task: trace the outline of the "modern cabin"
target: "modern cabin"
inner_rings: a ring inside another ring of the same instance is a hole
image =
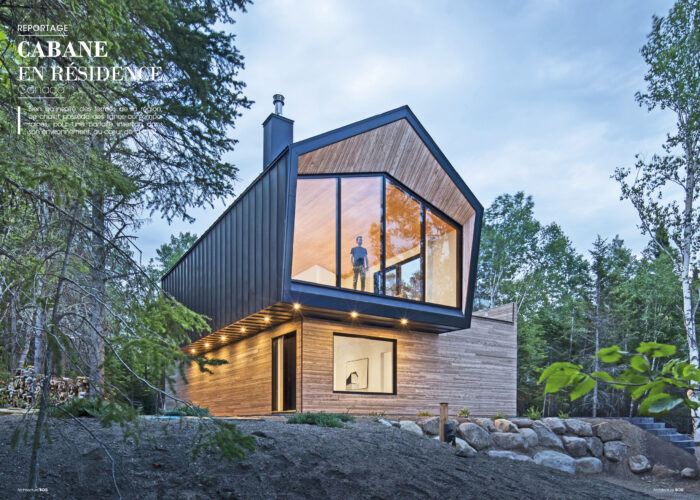
[[[213,333],[197,338],[182,349],[228,361],[208,374],[191,365],[176,386],[177,395],[209,409],[215,416],[254,415],[291,411],[368,412],[409,415],[425,410],[436,411],[440,402],[449,402],[452,413],[464,407],[476,415],[514,414],[516,406],[516,313],[512,305],[472,314],[483,207],[407,105],[299,142],[293,142],[293,121],[282,115],[283,96],[275,95],[275,112],[264,121],[263,171],[169,271],[162,277],[163,290],[191,309],[210,318]]]

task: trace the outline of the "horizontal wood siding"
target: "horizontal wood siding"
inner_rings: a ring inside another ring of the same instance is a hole
[[[454,414],[461,408],[467,408],[475,415],[491,416],[500,411],[510,416],[516,413],[516,384],[517,338],[515,324],[475,317],[470,329],[441,334],[427,334],[388,329],[355,326],[339,323],[304,318],[302,326],[303,346],[303,373],[302,388],[305,411],[351,412],[359,414],[380,411],[395,415],[415,415],[424,409],[438,415],[440,401],[449,403],[450,414]],[[366,395],[333,393],[333,332],[397,339],[397,395]]]
[[[284,156],[253,183],[193,246],[162,280],[163,289],[193,311],[210,316],[212,329],[216,331],[280,301],[282,285],[281,258],[283,249],[286,210],[283,201],[286,197],[288,178],[288,158]]]
[[[271,410],[272,386],[272,339],[278,336],[297,331],[297,382],[296,386],[297,408],[301,408],[302,341],[298,322],[289,322],[284,324],[222,347],[207,353],[207,357],[225,360],[229,363],[211,368],[214,374],[202,373],[195,363],[186,369],[187,385],[179,379],[175,388],[177,397],[188,400],[201,407],[207,407],[215,416],[248,415],[270,414]]]

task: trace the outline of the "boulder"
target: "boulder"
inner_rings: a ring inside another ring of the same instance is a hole
[[[538,436],[539,446],[562,448],[562,444],[561,439],[552,432],[547,425],[540,421],[534,421],[532,428]]]
[[[562,436],[561,440],[562,440],[564,447],[569,454],[574,458],[583,457],[587,456],[587,444],[585,439],[580,437],[568,436]]]
[[[496,432],[491,434],[492,442],[494,447],[503,449],[524,448],[526,447],[525,441],[523,437],[520,433],[512,433]]]
[[[457,450],[456,452],[457,456],[464,457],[472,457],[476,456],[477,452],[475,449],[470,446],[467,442],[457,436],[455,439],[455,445]]]
[[[422,429],[424,433],[431,435],[439,435],[439,417],[435,416],[430,418],[424,419],[417,422]]]
[[[490,450],[486,453],[491,457],[496,458],[504,458],[517,461],[529,462],[533,462],[533,459],[526,455],[520,454],[515,452],[503,450]]]
[[[484,428],[474,423],[466,422],[459,425],[457,429],[457,434],[471,446],[478,450],[488,447],[492,441],[489,434]]]
[[[526,447],[532,448],[538,445],[539,441],[537,434],[533,429],[529,428],[521,428],[520,433],[524,440]]]
[[[391,420],[390,423],[395,427],[400,428],[400,422],[398,421]]]
[[[593,457],[586,457],[582,458],[577,458],[574,464],[574,469],[576,469],[576,474],[600,474],[603,470],[603,462]]]
[[[612,441],[619,441],[622,437],[622,433],[607,422],[603,422],[592,427],[596,436],[600,438],[603,442]]]
[[[414,422],[410,420],[403,420],[399,422],[401,430],[405,430],[421,436],[424,434],[420,426]]]
[[[673,477],[679,474],[679,472],[664,465],[660,464],[655,464],[652,469],[652,475],[663,478],[668,478]]]
[[[381,418],[377,420],[379,423],[388,427],[392,427],[393,426],[391,422],[385,419]]]
[[[476,423],[489,432],[495,432],[496,430],[494,424],[494,423],[491,419],[485,418],[479,418],[475,419]]]
[[[688,467],[681,470],[680,474],[682,478],[691,479],[695,478],[697,475],[697,473],[695,469]]]
[[[543,418],[542,421],[550,430],[556,434],[564,434],[566,430],[566,427],[561,419],[556,417]]]
[[[602,462],[598,458],[590,457],[576,459],[574,465],[576,474],[600,474],[603,470],[603,466]]]
[[[534,457],[534,462],[538,464],[572,474],[575,472],[575,461],[573,458],[566,454],[550,450],[545,450],[537,453]]]
[[[524,417],[518,417],[520,418],[516,418],[510,419],[512,423],[518,427],[519,429],[526,428],[531,428],[532,426],[533,421],[531,419]]]
[[[646,456],[642,455],[636,455],[628,457],[628,464],[630,469],[633,473],[638,474],[646,472],[651,469],[651,465],[649,461]]]
[[[627,453],[627,446],[624,442],[620,441],[609,441],[604,443],[604,453],[605,457],[612,461],[617,462],[621,461],[625,457]]]
[[[564,422],[566,428],[569,432],[578,436],[584,437],[588,437],[593,436],[592,426],[588,423],[578,419],[565,419]]]
[[[496,431],[504,433],[513,433],[518,432],[518,427],[509,420],[505,419],[494,419],[494,424]]]
[[[587,444],[587,448],[590,453],[595,457],[599,458],[603,456],[603,444],[601,440],[597,437],[587,437],[583,439],[585,439]]]

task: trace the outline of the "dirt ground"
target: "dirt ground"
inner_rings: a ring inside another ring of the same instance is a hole
[[[593,499],[628,499],[664,495],[653,489],[676,488],[675,483],[654,483],[617,479],[619,485],[601,481],[602,476],[574,476],[531,464],[485,457],[461,458],[447,445],[362,418],[342,429],[288,424],[281,420],[244,420],[236,422],[244,432],[256,436],[257,449],[243,460],[232,463],[218,460],[206,452],[193,462],[190,453],[191,443],[199,424],[196,420],[143,420],[140,446],[124,441],[121,427],[102,428],[93,418],[79,421],[105,444],[116,461],[116,478],[122,497],[144,499],[167,498],[199,499],[210,498],[356,498]],[[112,479],[110,461],[101,446],[77,424],[69,420],[53,420],[50,427],[53,442],[42,447],[40,462],[42,498],[118,498]],[[10,436],[17,425],[33,424],[33,418],[14,416],[0,416],[0,498],[19,498],[19,489],[26,487],[29,454],[28,446],[21,443],[15,450],[10,447]],[[683,498],[688,494],[673,492],[671,498]]]

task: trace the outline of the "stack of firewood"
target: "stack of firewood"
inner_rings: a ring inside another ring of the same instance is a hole
[[[11,407],[22,408],[28,408],[32,407],[39,393],[42,380],[42,374],[35,378],[33,367],[29,366],[28,368],[17,370],[15,376],[8,384],[7,391]],[[89,392],[89,384],[86,377],[78,377],[75,379],[64,377],[52,377],[50,381],[50,395],[53,404],[61,403],[74,398],[83,398],[87,396]]]

